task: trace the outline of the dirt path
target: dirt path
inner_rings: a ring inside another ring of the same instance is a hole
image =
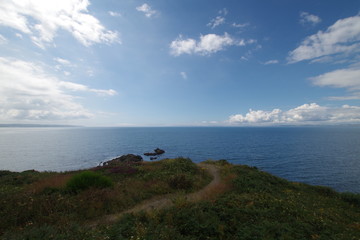
[[[142,211],[148,211],[161,209],[175,205],[172,200],[178,195],[175,194],[171,194],[163,196],[165,195],[155,197],[151,199],[145,201],[128,210],[116,214],[108,215],[101,219],[89,225],[93,227],[101,223],[111,223],[117,220],[123,215],[127,213],[134,213]],[[216,189],[221,182],[219,170],[216,166],[208,164],[201,163],[197,165],[206,170],[210,173],[213,178],[211,182],[202,189],[194,193],[191,193],[184,196],[185,199],[190,202],[194,202],[205,199],[212,193],[210,192],[216,191]]]

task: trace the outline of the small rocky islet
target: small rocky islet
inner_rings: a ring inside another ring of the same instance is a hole
[[[140,155],[130,154],[126,154],[108,161],[99,164],[103,166],[108,166],[115,165],[119,163],[136,163],[141,162],[143,161],[143,157]],[[165,150],[158,148],[157,148],[153,150],[155,151],[153,152],[147,152],[142,155],[146,156],[150,156],[150,160],[155,160],[157,159],[159,155],[161,155],[165,153]]]

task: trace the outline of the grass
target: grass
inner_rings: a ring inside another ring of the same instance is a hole
[[[186,191],[191,192],[201,188],[210,181],[210,176],[205,172],[197,168],[195,164],[187,159],[179,158],[151,163],[139,163],[120,164],[109,167],[98,167],[91,170],[61,173],[55,173],[30,171],[19,173],[14,173],[7,171],[0,171],[0,216],[7,216],[0,218],[0,235],[4,233],[14,233],[20,231],[33,231],[38,228],[56,231],[63,228],[68,229],[72,224],[79,225],[108,214],[117,213],[130,208],[142,201],[157,195]],[[186,186],[173,186],[174,176],[180,176],[187,180]],[[193,169],[190,173],[187,169]]]
[[[0,218],[0,239],[152,239],[347,239],[360,239],[360,195],[352,193],[338,193],[330,188],[290,182],[248,166],[233,165],[224,160],[205,162],[214,165],[221,169],[222,182],[217,190],[206,200],[190,203],[180,196],[174,200],[174,206],[167,209],[124,215],[118,222],[108,225],[104,224],[93,228],[88,227],[87,222],[108,214],[117,213],[130,208],[145,199],[169,193],[177,193],[192,192],[202,188],[210,181],[209,175],[185,157],[155,162],[136,164],[121,164],[109,167],[98,167],[91,170],[91,174],[97,178],[105,177],[112,182],[112,187],[98,188],[93,186],[77,191],[68,191],[67,187],[71,180],[87,172],[82,171],[63,173],[46,173],[32,172],[14,173],[0,170],[0,215],[5,217]]]
[[[77,193],[81,191],[83,191],[90,188],[96,188],[101,189],[114,186],[113,185],[113,183],[111,179],[99,173],[90,171],[85,171],[75,175],[70,179],[66,182],[65,190],[66,190],[72,193]]]
[[[352,239],[360,239],[360,215],[359,194],[338,193],[329,188],[289,182],[253,168],[245,166],[234,166],[224,162],[208,161],[208,163],[223,167],[223,177],[231,187],[228,191],[214,200],[195,203],[178,204],[171,208],[151,214],[143,213],[128,215],[115,224],[107,233],[110,239],[241,239]]]

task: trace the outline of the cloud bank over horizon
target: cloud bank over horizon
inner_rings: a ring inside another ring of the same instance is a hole
[[[274,109],[270,111],[258,110],[254,110],[250,109],[245,115],[237,114],[230,116],[226,123],[233,125],[295,125],[318,124],[328,124],[351,123],[360,123],[360,107],[354,106],[344,105],[340,107],[329,107],[321,106],[315,103],[311,103],[309,104],[304,104],[295,108],[284,111],[280,109]]]

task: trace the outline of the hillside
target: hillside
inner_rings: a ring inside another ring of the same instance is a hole
[[[329,188],[290,182],[248,166],[233,165],[224,160],[216,161],[206,161],[197,165],[188,159],[179,158],[152,162],[121,162],[86,170],[62,173],[27,171],[20,173],[0,171],[0,215],[5,217],[0,218],[0,229],[1,239],[347,239],[360,239],[360,194],[338,193]]]

